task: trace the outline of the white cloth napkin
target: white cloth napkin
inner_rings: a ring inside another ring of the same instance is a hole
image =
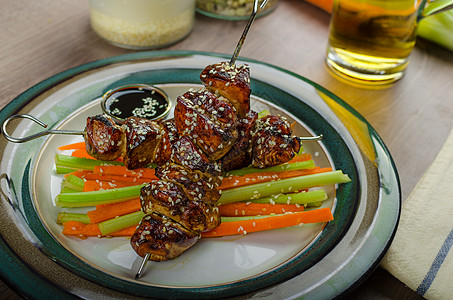
[[[400,222],[394,240],[380,265],[409,287],[427,299],[453,299],[453,170],[453,129],[444,145],[433,163],[418,183],[408,198],[403,204]]]

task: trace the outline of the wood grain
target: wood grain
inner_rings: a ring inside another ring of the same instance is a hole
[[[411,62],[404,78],[391,87],[383,89],[372,89],[354,86],[335,77],[326,69],[324,61],[327,42],[329,15],[300,0],[282,0],[276,10],[267,16],[257,19],[251,29],[240,54],[245,57],[255,59],[281,67],[308,78],[332,91],[352,106],[367,119],[380,135],[390,150],[399,172],[404,201],[438,153],[453,125],[453,100],[451,95],[453,72],[453,53],[426,41],[419,40],[411,58]],[[88,1],[50,0],[32,1],[3,1],[0,13],[0,71],[0,109],[22,92],[44,79],[70,68],[99,59],[134,52],[110,45],[97,36],[90,28],[88,10]],[[196,50],[232,54],[246,22],[214,20],[197,14],[193,31],[184,41],[162,50]],[[349,296],[356,299],[377,299],[418,298],[418,296],[382,269],[378,269]],[[0,294],[2,299],[21,298],[1,283]]]

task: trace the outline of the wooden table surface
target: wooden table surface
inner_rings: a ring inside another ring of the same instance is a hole
[[[453,53],[427,41],[419,40],[404,78],[391,87],[383,89],[365,89],[339,80],[330,74],[324,63],[328,32],[329,15],[301,0],[282,0],[276,10],[269,15],[256,20],[239,55],[276,65],[306,77],[328,89],[343,99],[365,117],[377,131],[388,147],[397,166],[400,177],[404,201],[435,157],[453,126],[453,97],[451,93],[453,77]],[[89,23],[88,2],[67,0],[53,1],[48,0],[34,1],[19,0],[11,1],[2,0],[0,14],[0,71],[0,109],[20,93],[41,81],[66,69],[99,59],[134,52],[113,46],[105,42],[92,31]],[[245,25],[243,21],[223,21],[197,15],[193,30],[189,37],[177,44],[162,50],[193,50],[226,53],[232,53]],[[401,298],[418,299],[417,295],[384,270],[379,268],[351,294],[350,298],[381,299],[396,299]],[[19,295],[0,282],[0,299],[20,299]]]

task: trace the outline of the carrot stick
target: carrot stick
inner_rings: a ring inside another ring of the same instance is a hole
[[[76,142],[71,144],[65,145],[58,147],[58,150],[62,150],[60,151],[66,150],[70,150],[85,149],[85,142]]]
[[[293,213],[289,213],[281,215],[257,219],[249,219],[241,221],[223,222],[216,228],[210,231],[204,232],[200,235],[205,238],[210,237],[216,237],[233,235],[244,234],[254,232],[293,226],[305,223],[312,223],[325,222],[333,220],[333,216],[329,207],[308,211]]]
[[[236,203],[232,203],[219,206],[220,215],[225,217],[248,216],[266,215],[275,214],[281,214],[289,212],[300,212],[304,210],[304,206],[302,206],[295,204],[271,204],[243,202],[238,202]]]
[[[76,221],[70,221],[63,223],[63,230],[62,232],[64,235],[75,236],[83,239],[87,237],[94,236],[101,236],[101,232],[99,229],[97,224],[84,224],[80,222]]]
[[[89,218],[91,223],[97,223],[123,215],[131,213],[137,211],[141,209],[140,199],[138,198],[133,199],[122,202],[111,204],[107,204],[102,207],[98,207],[94,210],[88,211],[87,214]]]
[[[131,237],[134,233],[137,227],[138,226],[133,226],[128,228],[112,233],[111,233],[107,236],[118,237]]]
[[[89,155],[85,149],[75,149],[71,154],[71,156],[83,158],[94,159],[96,159]]]
[[[118,188],[136,185],[139,184],[136,182],[130,182],[110,181],[89,180],[86,180],[84,186],[83,191],[85,192],[94,191],[98,191],[102,189],[109,189]],[[144,183],[145,182],[141,182],[139,183]]]
[[[64,174],[64,176],[65,178],[72,174],[72,175],[76,176],[80,178],[86,178],[84,177],[88,174],[93,174],[93,172],[92,171],[82,170],[80,171],[75,171],[68,173]]]
[[[84,224],[80,222],[76,221],[70,221],[63,223],[63,234],[68,236],[72,236],[84,239],[88,237],[101,237],[102,235],[99,229],[98,224]],[[136,225],[113,233],[108,234],[108,236],[117,237],[129,237],[133,235],[136,229]]]
[[[158,179],[155,175],[155,169],[143,168],[132,170],[127,169],[125,166],[121,166],[109,165],[107,166],[95,166],[93,172],[94,174],[107,175],[121,176],[126,177],[135,177],[139,178]]]
[[[306,175],[332,171],[332,168],[328,167],[324,168],[316,167],[312,169],[293,170],[276,172],[263,172],[247,174],[242,176],[234,175],[229,176],[223,178],[222,182],[219,188],[220,190],[224,190],[237,187],[249,185],[257,183],[267,182],[280,179],[295,177]]]
[[[296,155],[289,161],[286,163],[291,163],[303,161],[307,161],[312,159],[312,157],[310,153],[309,153],[303,152],[305,153],[298,154]]]

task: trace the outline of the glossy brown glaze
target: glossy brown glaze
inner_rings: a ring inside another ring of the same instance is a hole
[[[196,243],[199,239],[199,234],[193,232],[185,228],[178,223],[166,217],[156,213],[150,213],[143,218],[139,226],[132,237],[130,242],[132,247],[139,256],[143,257],[149,253],[150,255],[150,259],[154,261],[161,261],[170,260],[178,256]]]
[[[220,176],[222,171],[219,163],[211,161],[194,143],[190,137],[183,136],[172,145],[172,162],[176,163],[185,167],[193,171],[198,171],[209,174],[214,177]]]
[[[238,136],[237,127],[237,117],[235,109],[227,99],[217,96],[205,89],[195,91],[189,91],[178,97],[175,109],[175,123],[179,136],[187,136],[191,138],[198,148],[202,150],[210,160],[214,161],[224,156],[231,148],[235,143]]]
[[[250,70],[248,65],[235,66],[230,66],[228,62],[220,62],[222,63],[213,64],[206,67],[201,73],[200,78],[207,88],[215,93],[217,93],[229,100],[236,109],[237,113],[241,118],[245,117],[250,109],[250,96],[251,92],[250,79]]]
[[[156,212],[173,220],[188,229],[195,232],[200,232],[213,229],[219,225],[221,221],[218,208],[212,205],[210,200],[204,201],[190,200],[179,185],[172,181],[168,180],[153,180],[144,186],[141,190],[141,195],[140,195],[142,211],[146,213]]]
[[[123,160],[126,167],[131,170],[143,167],[155,161],[156,153],[157,148],[162,139],[161,136],[163,129],[157,122],[146,119],[135,117],[129,117],[124,121],[123,126],[126,133],[127,149]]]
[[[247,114],[246,117],[239,120],[237,128],[239,134],[239,138],[235,144],[225,156],[221,158],[220,162],[221,162],[223,170],[226,171],[243,168],[249,166],[252,161],[252,134],[255,128],[256,122],[258,115],[255,111],[250,110]]]
[[[291,160],[300,149],[300,144],[298,140],[292,136],[292,131],[289,123],[283,117],[275,116],[267,116],[258,120],[253,136],[252,145],[252,165],[255,167],[262,168],[277,165]]]
[[[115,122],[112,118],[106,115],[95,115],[97,116],[88,117],[87,120],[84,135],[85,143],[87,152],[93,157],[100,160],[109,160],[107,161],[115,160],[123,155],[126,149],[126,138],[123,129],[118,125]]]
[[[179,138],[175,124],[174,119],[162,121],[159,122],[162,128],[161,136],[161,140],[159,143],[155,153],[156,153],[154,161],[157,165],[161,165],[165,164],[169,162],[171,158],[172,146],[177,140]]]
[[[180,165],[172,163],[168,163],[162,166],[158,166],[155,173],[158,178],[176,183],[183,191],[186,196],[191,200],[208,202],[209,203],[215,204],[220,197],[220,193],[217,187],[219,186],[220,182],[217,177],[210,176],[205,173],[194,171]]]

